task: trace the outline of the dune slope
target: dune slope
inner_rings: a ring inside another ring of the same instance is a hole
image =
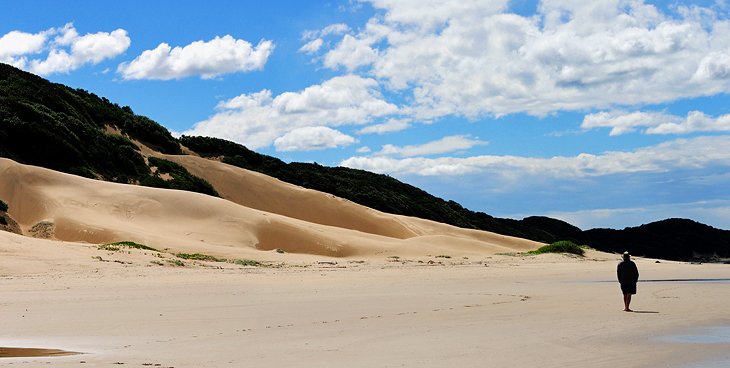
[[[135,186],[98,181],[0,159],[0,195],[10,206],[9,214],[17,221],[25,235],[43,234],[47,237],[58,240],[95,243],[129,240],[176,252],[196,252],[225,257],[284,257],[271,250],[280,249],[288,253],[337,257],[397,255],[423,255],[435,253],[480,254],[537,248],[538,243],[484,232],[463,229],[419,219],[384,214],[329,195],[292,186],[271,178],[205,159],[181,156],[178,161],[211,181],[226,199],[217,198],[196,193]]]

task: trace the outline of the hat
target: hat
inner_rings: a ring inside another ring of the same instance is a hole
[[[623,254],[623,258],[629,258],[630,256],[629,252],[627,251],[626,250]]]

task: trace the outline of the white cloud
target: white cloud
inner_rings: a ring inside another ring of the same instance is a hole
[[[411,123],[411,119],[400,119],[392,118],[383,123],[376,124],[365,127],[358,131],[359,134],[383,134],[401,131],[406,129],[410,127]]]
[[[487,142],[465,136],[455,135],[457,136],[448,136],[438,140],[419,145],[411,145],[400,147],[388,144],[384,146],[380,154],[391,155],[399,155],[403,157],[425,156],[453,152],[463,150],[467,150],[475,146],[488,144]]]
[[[320,30],[308,30],[303,33],[302,38],[303,41],[307,41],[298,51],[303,53],[313,54],[320,50],[325,42],[323,38],[335,35],[341,35],[351,30],[345,23],[338,23],[336,24],[332,24]]]
[[[324,41],[320,38],[318,38],[308,42],[299,49],[299,52],[310,53],[316,53],[322,46]]]
[[[303,31],[302,40],[313,40],[319,38],[326,37],[332,35],[340,35],[350,31],[349,26],[343,23],[338,23],[334,24],[331,24],[327,26],[320,30],[308,30],[304,32]]]
[[[114,58],[127,50],[131,42],[126,30],[118,29],[111,32],[102,32],[92,33],[80,36],[74,26],[70,23],[59,29],[54,28],[35,34],[31,34],[18,31],[12,31],[0,38],[0,61],[9,63],[39,75],[48,75],[56,73],[67,73],[88,64],[98,64],[104,60]],[[29,59],[29,55],[37,55],[45,50],[49,50],[45,59],[37,58]]]
[[[257,46],[253,47],[251,43],[241,39],[236,39],[229,35],[206,41],[196,41],[182,47],[172,47],[166,43],[161,43],[154,49],[145,51],[136,58],[130,62],[121,64],[118,69],[124,79],[130,80],[139,79],[154,79],[163,80],[178,79],[197,75],[204,79],[214,78],[223,74],[258,70],[263,68],[274,48],[274,42],[267,40],[261,40]]]
[[[509,1],[463,1],[453,2],[413,0],[369,0],[380,12],[356,32],[350,31],[325,53],[322,63],[332,69],[360,70],[386,83],[389,88],[410,95],[414,118],[427,119],[456,114],[473,117],[524,112],[535,115],[544,115],[555,111],[667,102],[680,98],[702,96],[730,91],[730,22],[709,8],[690,11],[680,6],[672,14],[639,0],[545,1],[539,2],[537,15],[527,17],[507,12]]]
[[[697,132],[730,132],[730,114],[722,115],[714,119],[699,111],[691,111],[684,117],[657,112],[634,112],[612,111],[590,114],[585,116],[581,126],[584,129],[611,128],[610,135],[614,136],[629,133],[641,128],[645,134],[685,134]]]
[[[12,31],[0,37],[0,62],[14,64],[18,57],[22,57],[26,55],[40,52],[43,48],[46,42],[47,36],[47,32],[43,32],[35,34],[28,33],[17,31]]]
[[[60,48],[52,48],[45,60],[34,60],[29,63],[29,70],[37,74],[46,75],[57,73],[67,73],[80,67],[85,64],[97,64],[106,59],[114,58],[127,50],[131,43],[126,31],[122,29],[118,29],[111,32],[101,32],[79,36],[73,27],[63,32],[56,45],[61,46],[70,46],[70,52]]]
[[[336,68],[341,65],[350,71],[362,66],[370,64],[378,58],[378,52],[370,47],[370,42],[366,40],[364,41],[356,38],[349,35],[345,35],[336,48],[327,53],[324,59],[324,66],[331,68]]]
[[[546,158],[507,156],[476,156],[463,158],[451,157],[430,158],[416,157],[399,159],[383,156],[361,157],[352,157],[340,162],[342,166],[389,174],[430,176],[437,175],[460,175],[480,173],[487,173],[496,177],[524,178],[535,175],[541,177],[564,178],[579,178],[594,177],[614,174],[660,172],[679,169],[710,167],[717,165],[730,166],[730,135],[716,137],[701,137],[690,139],[679,139],[629,152],[611,151],[597,155],[589,154],[580,154],[572,157],[562,156]]]
[[[288,132],[274,141],[274,145],[277,151],[307,151],[327,149],[350,145],[356,142],[355,138],[330,128],[321,126],[309,127],[298,128]]]
[[[330,79],[321,84],[308,87],[299,92],[285,92],[273,98],[270,91],[266,90],[251,94],[244,94],[218,104],[219,112],[204,121],[198,123],[190,130],[183,134],[190,135],[214,136],[238,142],[254,149],[270,146],[277,138],[298,129],[308,127],[332,127],[365,124],[378,117],[392,115],[398,113],[398,107],[385,101],[380,93],[378,84],[375,80],[354,75],[347,75]]]

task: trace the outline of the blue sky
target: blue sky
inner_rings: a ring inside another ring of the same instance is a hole
[[[57,82],[96,93],[155,120],[177,134],[218,136],[284,160],[347,166],[391,175],[440,197],[495,216],[518,218],[531,215],[547,215],[568,221],[582,228],[603,227],[621,228],[673,217],[689,218],[730,230],[730,15],[730,6],[725,1],[557,0],[436,1],[432,0],[252,1],[1,1],[0,6],[0,60]]]

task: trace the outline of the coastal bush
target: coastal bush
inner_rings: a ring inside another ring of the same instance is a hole
[[[99,250],[118,251],[122,247],[124,247],[150,251],[159,252],[158,250],[148,246],[141,244],[129,241],[121,241],[119,242],[109,243],[97,246]]]
[[[208,261],[215,262],[224,262],[227,260],[223,259],[222,259],[212,256],[199,253],[179,253],[175,254],[176,257],[188,260]]]
[[[1,200],[0,201],[0,212],[7,212],[9,208],[8,204],[5,202]]]
[[[246,259],[236,259],[233,263],[237,265],[246,266],[259,266],[262,264],[259,262],[254,260]]]
[[[210,183],[203,179],[193,175],[186,169],[182,166],[169,160],[155,157],[148,157],[148,162],[151,167],[157,167],[157,171],[156,175],[147,177],[140,181],[140,185],[169,189],[174,189],[190,191],[201,193],[213,196],[220,197],[219,194]],[[157,174],[169,174],[172,180],[164,180]]]
[[[536,250],[528,252],[530,254],[557,253],[566,253],[575,254],[580,256],[584,256],[584,249],[580,246],[570,241],[559,241],[542,247]]]

